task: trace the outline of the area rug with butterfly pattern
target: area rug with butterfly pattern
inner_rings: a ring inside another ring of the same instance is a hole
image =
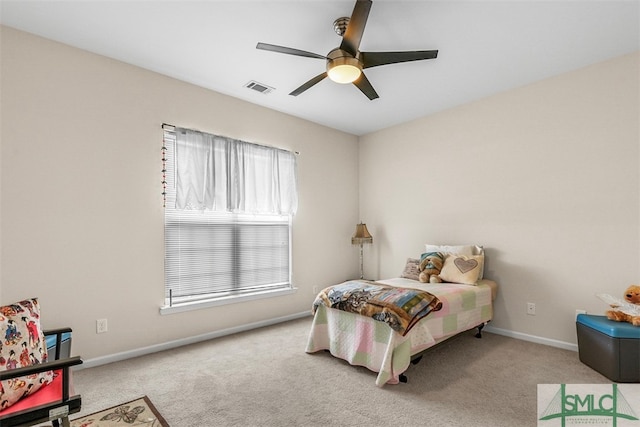
[[[156,427],[169,427],[166,421],[151,402],[147,396],[144,396],[135,400],[118,405],[71,421],[71,427],[110,427],[133,426]]]

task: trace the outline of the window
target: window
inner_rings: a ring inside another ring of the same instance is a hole
[[[295,175],[295,155],[290,152],[177,128],[173,131],[164,130],[165,209],[165,311],[172,307],[192,306],[197,303],[210,305],[275,294],[279,291],[291,291],[291,225],[297,202]],[[186,151],[194,147],[197,152],[187,163],[175,156],[187,156]],[[196,139],[185,141],[196,145],[184,148],[181,131]],[[187,177],[178,170],[189,166],[189,173]],[[278,183],[282,179],[282,183],[273,191],[271,181]],[[236,188],[242,185],[249,187],[243,190]],[[263,188],[266,180],[270,188]],[[250,146],[241,148],[243,143]]]

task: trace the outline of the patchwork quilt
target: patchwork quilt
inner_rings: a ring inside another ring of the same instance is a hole
[[[319,305],[359,314],[386,323],[395,331],[404,336],[421,319],[430,313],[441,309],[442,303],[434,295],[422,290],[398,287],[361,280],[353,280],[329,287],[320,292],[313,304],[312,312],[315,313]]]
[[[473,328],[491,320],[493,315],[492,294],[497,285],[490,280],[480,280],[476,286],[447,283],[439,283],[433,284],[398,278],[382,282],[386,284],[404,287],[414,286],[436,296],[442,304],[441,310],[434,311],[416,323],[405,336],[394,330],[386,323],[359,314],[328,307],[323,304],[316,306],[314,317],[306,349],[307,354],[323,350],[329,350],[333,356],[345,360],[353,365],[362,366],[378,373],[375,384],[380,387],[386,384],[398,384],[400,375],[410,367],[411,356],[420,352],[459,333]]]

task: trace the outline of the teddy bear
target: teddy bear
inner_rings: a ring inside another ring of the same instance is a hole
[[[620,322],[628,322],[636,326],[640,326],[640,285],[630,285],[624,293],[624,301],[609,303],[613,310],[608,310],[605,314],[608,319]]]
[[[421,255],[421,261],[418,268],[419,272],[419,281],[423,283],[441,283],[442,281],[439,275],[443,266],[444,260],[444,255],[439,252],[429,252]]]

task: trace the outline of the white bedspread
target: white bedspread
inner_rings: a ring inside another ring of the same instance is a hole
[[[376,385],[397,384],[402,373],[409,367],[411,356],[424,350],[461,332],[471,329],[492,319],[493,313],[492,303],[497,287],[496,283],[488,280],[481,280],[476,286],[447,283],[432,284],[399,278],[378,281],[378,282],[395,286],[421,289],[436,295],[443,303],[442,309],[431,313],[415,325],[405,337],[392,330],[387,324],[368,317],[335,309],[319,306],[314,318],[307,345],[306,352],[311,353],[328,349],[334,356],[345,360],[354,365],[363,366],[377,373]]]

